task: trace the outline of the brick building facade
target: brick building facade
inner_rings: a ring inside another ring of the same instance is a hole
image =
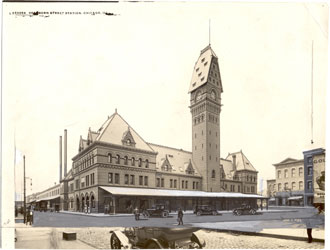
[[[228,155],[225,160],[220,158],[220,121],[222,85],[217,57],[211,47],[207,46],[201,53],[195,65],[189,90],[190,98],[190,109],[192,116],[192,152],[146,142],[119,114],[116,110],[97,131],[88,130],[86,139],[80,137],[77,155],[72,158],[72,168],[61,182],[61,209],[76,211],[82,211],[87,207],[92,212],[129,212],[134,207],[146,208],[156,203],[164,203],[171,209],[175,209],[179,206],[185,209],[191,209],[197,204],[212,204],[219,209],[230,209],[243,201],[255,205],[257,199],[264,198],[257,195],[257,172],[242,151]],[[163,193],[154,192],[158,190],[167,190]]]

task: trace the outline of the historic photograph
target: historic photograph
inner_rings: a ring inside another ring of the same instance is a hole
[[[241,2],[146,2],[14,3],[9,1],[3,4],[3,64],[2,103],[3,149],[2,170],[1,247],[6,248],[31,249],[160,249],[164,248],[249,249],[325,249],[326,98],[328,67],[328,23],[329,7],[327,3],[290,2],[285,3]]]

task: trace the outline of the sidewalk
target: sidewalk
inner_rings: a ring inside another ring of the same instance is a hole
[[[306,241],[308,237],[306,227],[304,224],[300,224],[288,221],[283,221],[274,220],[270,221],[245,221],[225,222],[203,223],[192,223],[191,226],[200,227],[206,229],[213,230],[221,232],[229,232],[249,235],[269,237],[281,239],[301,240]],[[314,241],[321,242],[325,242],[325,237],[324,226],[320,225],[319,227],[313,228],[312,235]]]
[[[30,225],[30,228],[26,227],[21,227],[17,228],[15,236],[17,240],[15,244],[15,248],[20,249],[96,249],[90,245],[85,243],[78,239],[69,241],[63,240],[62,236],[63,230],[59,230],[55,228],[32,228]]]

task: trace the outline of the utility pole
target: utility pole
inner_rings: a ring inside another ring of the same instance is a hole
[[[26,187],[25,172],[25,156],[24,154],[23,159],[24,175],[23,179],[24,177],[24,213],[23,211],[24,215],[24,223],[26,223]]]

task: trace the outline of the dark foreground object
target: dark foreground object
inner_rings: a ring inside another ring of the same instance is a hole
[[[200,239],[193,233],[199,229],[191,228],[147,228],[127,228],[123,231],[111,231],[110,242],[111,249],[130,249],[135,248],[152,249],[173,248],[171,249],[179,248],[183,249],[202,248],[205,246],[205,242]]]
[[[67,241],[72,240],[76,240],[76,233],[70,232],[63,232],[63,239],[65,240],[69,240]]]

